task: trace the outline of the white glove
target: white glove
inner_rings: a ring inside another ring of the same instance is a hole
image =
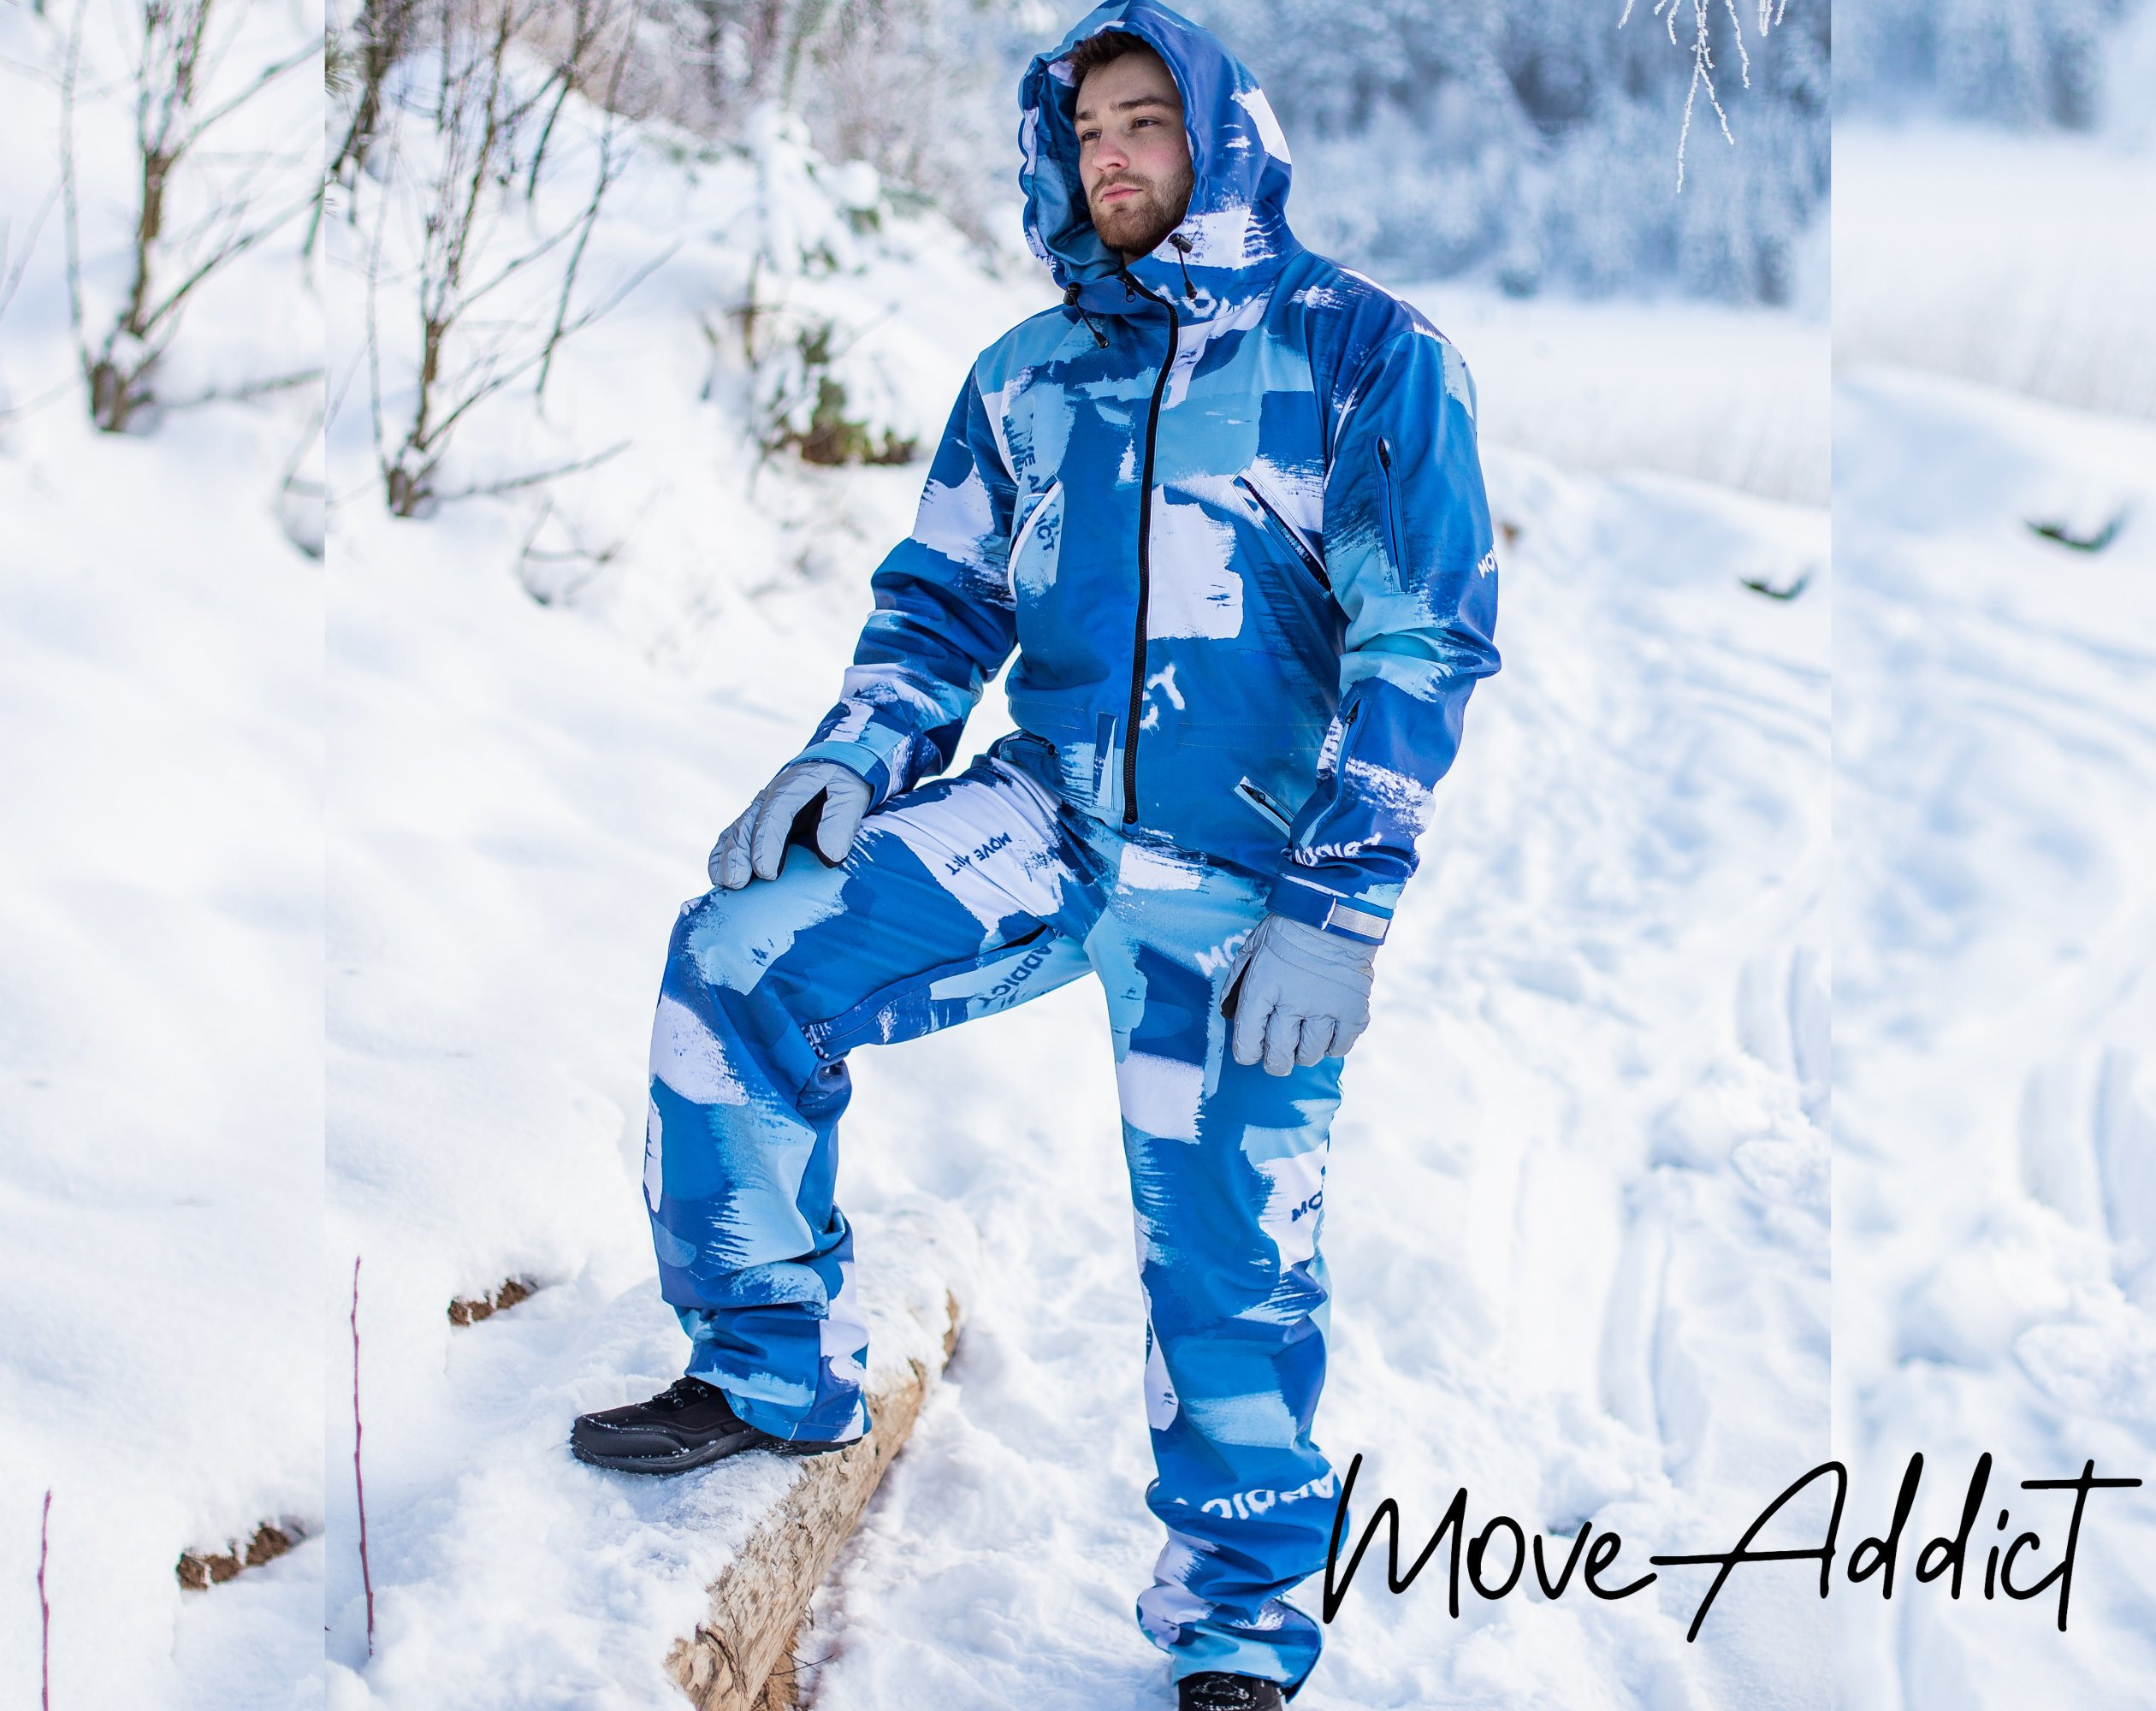
[[[1230,968],[1223,1000],[1223,1013],[1233,1021],[1232,1050],[1236,1062],[1248,1067],[1262,1059],[1268,1074],[1285,1076],[1298,1063],[1309,1068],[1328,1056],[1343,1057],[1367,1027],[1375,954],[1378,947],[1270,913],[1251,932]]]
[[[848,767],[829,760],[794,762],[783,768],[720,837],[711,853],[707,869],[714,885],[731,890],[745,887],[752,877],[775,879],[781,869],[787,838],[796,817],[820,794],[824,802],[814,834],[815,848],[830,866],[838,864],[849,850],[874,794],[868,783]]]

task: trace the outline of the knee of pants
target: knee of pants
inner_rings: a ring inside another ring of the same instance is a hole
[[[766,1083],[785,1099],[803,1106],[844,1102],[846,1080],[843,1063],[827,1061],[803,1033],[800,982],[768,966],[791,942],[793,928],[773,932],[779,912],[761,899],[744,908],[742,893],[716,890],[684,904],[673,928],[654,1031],[651,1072],[673,1084],[688,1058],[690,1069],[714,1055],[726,1066],[725,1075],[693,1077],[705,1104],[737,1104],[755,1084]]]
[[[742,994],[755,992],[794,1009],[792,983],[775,967],[803,929],[836,913],[838,895],[847,877],[844,868],[826,867],[805,849],[789,848],[779,875],[773,880],[755,879],[737,891],[715,887],[681,905],[670,939],[667,978]]]

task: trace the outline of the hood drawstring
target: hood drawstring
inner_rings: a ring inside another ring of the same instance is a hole
[[[1169,240],[1177,252],[1179,264],[1182,268],[1186,299],[1195,303],[1195,294],[1188,268],[1187,257],[1194,246],[1190,240],[1180,232],[1170,234]]]
[[[1067,309],[1075,311],[1078,318],[1083,321],[1092,333],[1098,348],[1106,348],[1108,340],[1087,312],[1078,306],[1082,287],[1079,282],[1074,281],[1066,287],[1063,301]]]

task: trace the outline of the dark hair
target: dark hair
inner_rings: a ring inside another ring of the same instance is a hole
[[[1081,85],[1086,76],[1093,70],[1134,52],[1153,52],[1148,44],[1136,33],[1124,29],[1105,28],[1086,38],[1067,56],[1074,88]]]

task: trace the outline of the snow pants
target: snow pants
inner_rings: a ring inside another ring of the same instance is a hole
[[[1012,732],[958,776],[923,784],[870,813],[841,865],[791,846],[780,876],[684,904],[672,938],[653,1041],[645,1183],[663,1291],[694,1341],[688,1372],[720,1388],[743,1420],[786,1440],[845,1440],[865,1431],[866,1329],[855,1298],[850,1227],[834,1200],[838,1122],[850,1097],[846,1056],[855,1045],[902,1040],[1010,1007],[1093,971],[1107,993],[1147,1327],[1144,1395],[1158,1470],[1146,1500],[1169,1534],[1136,1617],[1181,1676],[1217,1668],[1300,1685],[1318,1655],[1319,1625],[1282,1595],[1323,1566],[1334,1515],[1335,1472],[1310,1436],[1324,1369],[1328,1285],[1317,1246],[1330,1122],[1338,1101],[1338,1058],[1277,1077],[1233,1060],[1219,1007],[1229,961],[1264,911],[1265,879],[1129,838],[1058,798],[1053,754],[1040,738]]]

